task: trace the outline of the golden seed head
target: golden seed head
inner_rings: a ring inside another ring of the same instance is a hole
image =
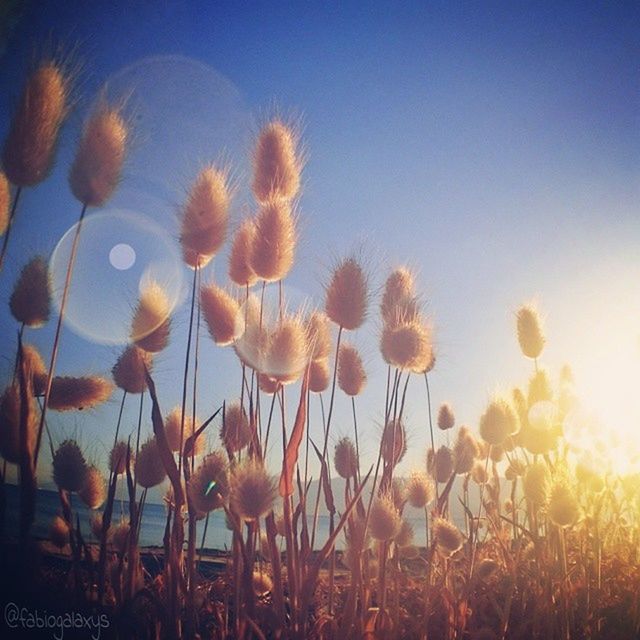
[[[391,419],[386,426],[382,438],[382,458],[388,464],[394,467],[401,461],[407,451],[406,434],[404,425],[400,419]]]
[[[254,571],[252,577],[252,584],[255,595],[259,597],[263,597],[273,590],[273,583],[268,574],[264,571]]]
[[[69,82],[60,65],[50,60],[41,63],[28,77],[16,110],[13,117],[8,135],[4,145],[2,163],[7,176],[12,183],[20,187],[32,186],[44,180],[50,172],[53,165],[60,127],[68,111],[67,102]]]
[[[137,346],[146,351],[155,353],[161,351],[167,346],[169,337],[171,307],[168,296],[162,287],[156,282],[152,280],[146,283],[140,294],[139,300],[134,313],[132,321],[131,339]]]
[[[539,357],[545,345],[545,339],[542,331],[540,319],[537,310],[532,306],[523,305],[517,312],[517,336],[522,351],[525,356],[534,359]]]
[[[63,412],[67,411],[94,408],[109,399],[113,391],[113,384],[104,378],[97,376],[72,377],[64,376],[55,376],[52,381],[48,405],[50,409]]]
[[[123,352],[112,369],[112,376],[115,383],[119,388],[131,394],[138,394],[144,392],[147,387],[145,371],[151,372],[153,361],[152,354],[134,345],[130,345]]]
[[[414,535],[414,531],[413,527],[409,521],[405,519],[402,519],[400,529],[397,535],[395,536],[394,541],[398,547],[406,547],[411,545],[413,541]]]
[[[51,521],[49,529],[49,537],[53,545],[60,549],[64,548],[67,543],[68,545],[70,533],[69,528],[65,520],[61,516],[57,515]]]
[[[190,267],[196,267],[196,259],[201,267],[205,265],[220,249],[226,237],[229,213],[230,197],[227,172],[208,165],[198,175],[191,186],[183,209],[181,226],[180,241],[185,259]]]
[[[166,479],[166,471],[161,459],[158,444],[155,437],[151,437],[144,443],[140,447],[135,463],[135,473],[136,481],[142,488],[150,488],[160,484]]]
[[[518,432],[519,428],[519,423],[517,415],[511,404],[503,398],[495,398],[489,405],[480,419],[480,425],[479,429],[481,437],[490,445],[500,445],[510,436]]]
[[[331,331],[328,318],[324,312],[316,311],[312,313],[307,322],[306,328],[309,351],[313,360],[319,360],[328,358],[331,352]]]
[[[83,485],[78,492],[78,495],[87,506],[92,509],[97,509],[103,504],[106,498],[106,482],[104,477],[100,470],[94,466],[88,467]]]
[[[448,481],[454,470],[454,464],[452,452],[450,448],[444,445],[442,445],[436,452],[434,462],[433,471],[436,481],[440,483],[444,483]]]
[[[388,326],[395,326],[399,323],[413,321],[419,310],[419,306],[415,294],[414,276],[408,268],[404,267],[400,267],[392,272],[386,280],[384,290],[380,307],[383,323]]]
[[[349,437],[344,437],[339,440],[335,447],[334,460],[334,465],[337,472],[340,477],[347,479],[356,477],[358,468],[358,463],[355,446]]]
[[[580,518],[580,509],[579,504],[575,496],[569,487],[563,483],[557,483],[552,489],[550,493],[548,505],[548,514],[551,521],[558,527],[570,527]]]
[[[126,520],[122,519],[117,525],[110,527],[111,542],[118,551],[122,553],[125,551],[129,535],[130,527],[129,523]]]
[[[47,370],[41,355],[35,347],[31,345],[23,345],[22,355],[25,368],[32,375],[33,381],[33,392],[35,396],[44,395],[47,377]]]
[[[497,463],[501,461],[504,457],[505,451],[504,445],[493,445],[490,450],[490,458],[493,462]]]
[[[281,121],[276,119],[267,124],[261,131],[256,142],[253,158],[253,166],[254,174],[252,186],[254,195],[259,202],[265,202],[274,199],[282,199],[289,200],[296,196],[300,187],[300,178],[302,163],[297,151],[298,138],[293,129]]]
[[[386,494],[377,498],[373,503],[370,510],[369,529],[372,536],[375,540],[385,541],[393,539],[399,533],[402,522],[400,515],[390,495]]]
[[[436,518],[433,523],[432,528],[433,538],[435,541],[437,549],[442,556],[446,557],[450,557],[461,548],[464,540],[462,535],[456,526],[447,520],[442,518]]]
[[[241,315],[244,322],[244,331],[234,344],[234,349],[241,362],[248,367],[260,372],[264,371],[270,338],[264,317],[261,313],[261,305],[256,296],[251,295],[241,309]]]
[[[242,333],[244,329],[244,323],[238,302],[228,292],[214,284],[201,287],[200,296],[202,313],[209,329],[210,334],[215,343],[222,347],[234,342]]]
[[[169,449],[174,452],[181,451],[182,412],[181,407],[173,407],[171,412],[165,417],[164,422],[165,433]],[[184,419],[183,444],[195,433],[195,427],[192,415],[186,412]],[[204,452],[205,442],[203,435],[201,435],[196,439],[194,455],[200,455]]]
[[[367,315],[367,308],[369,295],[367,277],[363,269],[355,258],[344,258],[334,269],[329,284],[326,289],[325,310],[330,319],[344,329],[353,330],[361,326],[364,322]]]
[[[275,485],[263,465],[253,460],[247,460],[236,466],[231,475],[231,483],[230,504],[233,511],[244,521],[254,521],[265,515],[272,510],[276,494]]]
[[[87,471],[87,467],[84,456],[77,443],[72,440],[65,440],[54,453],[53,458],[53,478],[57,486],[61,489],[68,491],[78,491],[83,487],[86,477]]]
[[[455,426],[455,418],[452,407],[447,403],[445,403],[440,406],[438,414],[437,423],[440,430],[445,431],[451,429]]]
[[[543,455],[549,453],[557,447],[559,438],[559,434],[554,428],[536,428],[530,425],[526,429],[523,434],[521,443],[527,451],[535,455]]]
[[[21,442],[20,438],[21,428],[21,400],[20,387],[17,382],[6,388],[0,399],[0,454],[8,463],[20,463]],[[27,418],[27,442],[29,451],[34,452],[39,423],[36,403],[34,399],[30,397],[30,406]]]
[[[21,272],[10,298],[10,308],[14,317],[19,323],[23,323],[27,326],[34,328],[40,327],[48,321],[50,313],[51,285],[47,262],[41,256],[37,256],[28,262]]]
[[[8,227],[9,221],[9,211],[11,200],[11,196],[9,184],[5,173],[0,169],[0,236],[4,235]]]
[[[487,483],[489,479],[486,463],[487,462],[477,461],[474,465],[471,471],[471,477],[475,483],[479,485],[483,485]]]
[[[478,580],[485,581],[487,580],[498,571],[499,567],[500,566],[498,562],[490,558],[483,558],[478,564],[476,568],[475,574]]]
[[[329,363],[327,358],[319,360],[313,360],[310,365],[309,372],[309,390],[314,393],[320,393],[324,391],[328,388],[330,381],[330,376]]]
[[[238,452],[250,444],[253,434],[252,428],[245,412],[239,403],[234,403],[225,407],[223,423],[220,432],[220,438],[228,452]]]
[[[189,481],[188,491],[191,501],[198,512],[207,513],[223,506],[229,496],[229,484],[227,464],[224,454],[220,451],[215,451],[206,456]]]
[[[255,234],[252,245],[250,264],[257,277],[268,282],[274,282],[284,279],[293,266],[297,237],[295,219],[289,202],[282,200],[267,202],[261,206],[255,219]]]
[[[548,499],[550,478],[548,469],[544,463],[538,462],[529,466],[526,471],[523,480],[523,491],[526,498],[537,506],[541,506],[546,504]]]
[[[127,460],[127,454],[129,454],[131,464],[133,467],[134,461],[134,455],[126,441],[117,441],[115,444],[110,453],[109,462],[109,467],[111,472],[117,475],[125,473]]]
[[[255,222],[250,219],[245,219],[241,224],[234,236],[229,257],[229,278],[237,285],[243,287],[252,286],[257,282],[258,278],[251,265],[251,259],[256,231]]]
[[[343,392],[350,396],[357,396],[362,392],[367,382],[367,378],[363,363],[358,350],[353,346],[347,343],[344,343],[340,346],[338,358],[338,385]]]
[[[530,379],[528,389],[528,405],[531,407],[538,402],[545,401],[551,401],[553,397],[553,393],[547,372],[543,369],[539,369]]]
[[[453,462],[455,473],[460,475],[468,473],[472,470],[475,459],[479,457],[479,448],[476,439],[467,427],[462,426],[459,430],[456,440],[453,447]]]
[[[418,319],[414,319],[413,321],[392,326],[386,325],[383,330],[380,345],[381,352],[386,363],[392,366],[417,373],[425,371],[431,358],[432,343],[430,327]]]
[[[284,384],[293,382],[301,376],[307,363],[308,355],[305,329],[299,317],[286,315],[281,319],[270,335],[269,344],[263,373]]]
[[[407,500],[412,507],[422,509],[434,499],[435,495],[434,485],[430,478],[425,474],[418,472],[412,472],[406,485],[406,490]]]
[[[90,116],[85,125],[69,175],[70,186],[75,197],[83,204],[89,206],[101,206],[111,197],[119,182],[124,162],[128,137],[128,127],[119,109],[102,103]]]

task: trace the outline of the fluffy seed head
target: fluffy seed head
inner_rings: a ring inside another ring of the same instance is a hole
[[[519,423],[517,415],[510,403],[502,398],[497,398],[490,403],[480,420],[480,425],[479,429],[481,437],[489,444],[494,445],[500,445],[510,436],[518,432],[519,428]]]
[[[301,376],[307,363],[307,345],[305,329],[298,316],[284,316],[271,334],[267,354],[264,373],[284,384],[293,382]]]
[[[113,545],[119,552],[123,553],[126,547],[129,535],[130,527],[129,523],[122,519],[118,524],[110,528],[111,534],[111,540]]]
[[[486,466],[486,462],[477,461],[474,465],[471,471],[471,477],[475,483],[479,485],[483,485],[487,483],[489,479],[488,472]]]
[[[104,476],[98,468],[94,466],[88,467],[83,485],[78,492],[78,494],[84,503],[91,509],[97,509],[103,504],[106,498],[106,484]]]
[[[313,360],[310,365],[309,372],[309,390],[314,393],[320,393],[324,391],[328,388],[330,381],[330,373],[328,359],[326,358],[319,360]]]
[[[540,319],[537,310],[532,306],[523,305],[517,312],[517,335],[520,346],[523,353],[526,357],[533,358],[539,357],[544,347],[545,339],[542,331]]]
[[[276,199],[291,200],[297,193],[300,186],[300,176],[302,164],[297,151],[297,136],[291,127],[276,119],[267,124],[261,131],[256,142],[253,159],[254,176],[252,186],[255,197],[260,202]]]
[[[426,369],[431,357],[432,344],[430,327],[418,319],[412,321],[401,323],[394,326],[385,325],[381,337],[380,348],[385,362],[395,367],[414,372],[421,372]]]
[[[252,583],[254,592],[256,596],[261,597],[265,596],[272,591],[273,587],[273,583],[271,579],[267,573],[263,571],[254,571],[252,577]]]
[[[479,580],[484,581],[488,580],[491,576],[497,572],[500,566],[498,562],[490,558],[483,558],[478,564],[475,573],[476,576]]]
[[[334,460],[334,466],[339,476],[346,479],[353,478],[357,476],[358,462],[355,447],[352,441],[347,436],[338,441],[335,447]]]
[[[219,250],[224,242],[227,232],[230,198],[226,171],[210,166],[205,168],[200,172],[191,186],[183,209],[180,239],[184,257],[189,266],[196,267],[196,262],[203,267]]]
[[[436,451],[434,462],[434,475],[437,482],[443,483],[448,481],[454,469],[454,464],[452,452],[449,448],[443,445]]]
[[[267,202],[261,206],[255,219],[255,235],[253,240],[250,264],[257,277],[268,282],[276,282],[286,277],[293,265],[297,236],[294,216],[289,202],[282,200]]]
[[[538,402],[547,401],[551,401],[553,397],[553,393],[547,372],[543,369],[539,369],[530,379],[528,389],[528,401],[529,407],[531,407]]]
[[[412,472],[406,485],[406,490],[407,500],[412,507],[417,508],[423,508],[432,501],[435,496],[434,486],[430,478],[425,474],[417,472]]]
[[[69,542],[69,528],[65,520],[61,516],[57,515],[51,521],[49,529],[49,537],[53,545],[61,549]]]
[[[373,538],[382,541],[391,540],[399,533],[402,521],[398,511],[390,495],[382,495],[375,500],[371,507],[369,525],[370,532]]]
[[[163,482],[166,477],[166,472],[161,460],[156,438],[152,437],[141,445],[135,463],[135,474],[137,483],[144,488],[151,488]]]
[[[224,454],[220,451],[215,451],[205,457],[190,479],[188,489],[192,503],[198,512],[206,513],[222,507],[226,501],[229,494],[229,483],[227,465]]]
[[[452,407],[447,403],[445,403],[440,406],[438,414],[437,423],[440,430],[445,431],[450,429],[455,426],[455,418]]]
[[[164,423],[165,433],[170,451],[177,452],[181,450],[181,435],[182,421],[181,423],[182,414],[181,407],[175,407],[165,418]],[[195,433],[195,427],[192,416],[186,411],[184,420],[183,445],[185,441]],[[205,442],[205,438],[201,435],[196,439],[194,455],[200,455],[204,452]]]
[[[435,518],[433,525],[433,536],[438,550],[441,555],[445,557],[450,557],[462,547],[463,541],[463,537],[459,530],[450,522],[442,518]]]
[[[110,453],[109,462],[109,467],[111,472],[117,475],[125,473],[126,469],[127,453],[129,453],[132,466],[134,462],[133,452],[132,452],[126,441],[117,441],[115,444]]]
[[[272,378],[264,374],[260,373],[258,376],[259,387],[261,391],[270,395],[276,392],[280,388],[280,383]]]
[[[398,547],[406,547],[412,544],[414,536],[414,530],[412,525],[408,520],[402,519],[400,529],[397,535],[395,536],[394,541]]]
[[[529,466],[526,471],[523,480],[523,491],[526,498],[536,505],[540,506],[545,505],[548,499],[550,478],[548,470],[545,464],[538,462]]]
[[[263,465],[252,460],[246,460],[234,469],[231,476],[231,485],[230,502],[232,510],[244,521],[254,521],[267,514],[273,507],[276,493],[276,489],[273,481],[269,476]]]
[[[0,399],[0,453],[7,462],[19,464],[21,447],[20,441],[21,423],[21,400],[20,387],[17,382],[6,388]],[[31,397],[27,423],[27,440],[29,451],[34,451],[38,428],[38,421],[35,401]]]
[[[229,278],[237,285],[242,287],[251,286],[255,284],[258,278],[251,266],[251,259],[256,231],[254,221],[250,219],[245,219],[241,224],[234,236],[229,257]]]
[[[383,321],[385,325],[393,327],[402,322],[410,322],[417,315],[419,306],[415,296],[415,289],[414,276],[408,268],[404,267],[400,267],[392,272],[386,280],[380,308]]]
[[[334,270],[329,284],[326,289],[325,309],[329,318],[338,325],[348,330],[358,329],[363,323],[366,317],[368,302],[368,286],[367,277],[363,269],[356,259],[352,257],[343,259]]]
[[[0,236],[4,235],[7,229],[9,221],[9,210],[11,198],[9,183],[5,173],[0,170]]]
[[[220,437],[227,451],[232,452],[237,452],[248,446],[252,439],[253,432],[246,414],[239,403],[234,403],[225,407],[223,424],[220,431]]]
[[[244,329],[244,323],[240,311],[240,307],[236,299],[223,289],[214,284],[201,287],[200,296],[202,312],[212,338],[220,346],[229,345],[239,337]]]
[[[87,471],[87,467],[84,456],[77,443],[72,440],[65,440],[58,448],[55,452],[53,458],[53,478],[57,486],[61,489],[68,491],[78,491],[83,487],[86,477]]]
[[[17,108],[13,117],[8,135],[4,145],[2,163],[7,176],[12,183],[22,187],[35,185],[45,179],[52,168],[60,127],[68,110],[67,101],[69,82],[59,64],[49,60],[41,63],[28,77]]]
[[[95,407],[103,403],[111,396],[113,389],[113,384],[104,378],[97,376],[71,377],[62,376],[55,376],[52,381],[48,405],[50,409],[60,411],[80,410]]]
[[[171,310],[169,299],[163,288],[153,280],[146,283],[140,294],[139,300],[132,319],[131,339],[142,349],[149,352],[158,352],[163,350],[168,344],[170,325],[169,317]]]
[[[549,497],[548,510],[549,517],[553,523],[559,527],[570,527],[577,521],[580,515],[580,509],[579,504],[570,488],[566,485],[562,483],[557,483],[552,489]]]
[[[34,328],[42,326],[48,321],[50,313],[51,285],[47,263],[42,257],[37,256],[28,262],[21,272],[10,298],[10,308],[14,317],[19,323],[23,323],[27,326]]]
[[[125,157],[127,142],[129,134],[127,125],[119,109],[102,103],[90,116],[84,127],[83,131],[69,175],[70,186],[75,197],[82,203],[88,206],[101,206],[110,198],[119,182]]]
[[[453,460],[455,473],[460,475],[468,473],[472,470],[475,460],[479,455],[479,449],[475,438],[468,428],[463,426],[459,430],[453,449]]]
[[[382,437],[382,458],[388,464],[394,467],[401,461],[407,451],[406,434],[404,425],[400,419],[391,419],[387,424]]]
[[[347,343],[344,343],[340,346],[338,358],[338,385],[343,392],[350,396],[357,396],[362,392],[366,384],[367,379],[362,360],[359,353],[355,347]]]
[[[330,355],[331,349],[331,332],[328,317],[322,311],[315,311],[309,318],[307,322],[306,329],[310,355],[313,360],[318,360],[326,358]]]
[[[131,394],[138,394],[144,392],[147,388],[145,370],[151,371],[153,359],[150,353],[141,349],[135,345],[130,345],[123,352],[112,369],[112,376],[115,383],[119,388]]]
[[[31,373],[33,380],[33,389],[34,395],[39,396],[44,394],[47,377],[47,370],[41,355],[35,347],[31,345],[23,345],[22,355],[25,368]]]

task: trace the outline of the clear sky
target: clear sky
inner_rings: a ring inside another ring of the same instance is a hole
[[[44,184],[23,194],[8,263],[0,278],[0,296],[5,301],[21,266],[36,251],[49,255],[80,210],[65,182],[82,119],[106,80],[110,97],[126,94],[136,136],[120,191],[106,209],[133,209],[154,221],[157,237],[176,239],[178,207],[191,178],[203,161],[224,159],[231,164],[239,190],[233,212],[236,222],[253,208],[247,189],[251,139],[260,123],[278,112],[301,123],[307,158],[300,209],[299,258],[288,282],[291,298],[322,305],[322,284],[335,257],[357,249],[366,259],[375,293],[392,267],[406,263],[415,268],[427,310],[435,325],[438,362],[432,377],[433,403],[452,402],[459,423],[475,426],[491,392],[526,382],[532,366],[520,356],[514,332],[518,304],[534,299],[545,316],[548,345],[542,360],[554,375],[565,361],[573,364],[579,393],[629,445],[637,446],[640,404],[632,376],[640,380],[640,220],[639,216],[640,122],[640,8],[637,3],[314,3],[138,2],[97,0],[93,2],[29,2],[9,15],[0,62],[0,134],[4,135],[29,60],[47,38],[73,49],[81,68],[75,94],[78,105],[66,124],[54,172]],[[377,301],[374,296],[370,322],[352,339],[365,353],[371,383],[358,402],[365,453],[372,458],[383,410],[384,368],[377,350]],[[105,458],[119,401],[116,395],[107,407],[94,412],[50,418],[57,439],[76,434],[93,458]],[[233,358],[204,339],[200,403],[203,417],[239,391],[239,380],[227,374]],[[119,348],[94,344],[66,330],[57,370],[61,373],[109,372]],[[158,359],[156,370],[163,406],[169,409],[181,396],[176,374],[186,339],[186,304],[177,308],[171,349]],[[427,439],[423,381],[416,379],[410,388],[408,423],[411,447],[403,468],[422,466]],[[108,292],[79,275],[79,306],[98,313],[98,333],[110,332]],[[1,369],[5,379],[10,371],[16,328],[4,304],[0,310]],[[336,436],[351,433],[349,404],[339,396],[334,425]],[[53,326],[27,334],[47,355]],[[207,277],[226,278],[226,253],[210,269]],[[124,224],[122,231],[144,245],[145,230]],[[80,273],[102,268],[90,255],[79,266]],[[127,429],[132,430],[135,407],[131,404]],[[175,274],[189,278],[179,264]]]

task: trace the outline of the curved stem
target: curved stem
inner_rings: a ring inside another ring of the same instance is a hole
[[[9,240],[12,228],[12,224],[15,216],[18,202],[23,188],[19,185],[16,190],[10,213],[6,230],[0,251],[0,273],[2,269],[6,255]]]

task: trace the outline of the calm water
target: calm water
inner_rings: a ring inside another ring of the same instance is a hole
[[[140,535],[140,546],[161,546],[166,522],[166,513],[164,505],[148,503],[145,505]],[[38,495],[36,518],[33,529],[34,536],[38,538],[48,538],[49,525],[53,517],[60,513],[59,497],[56,492],[40,488]],[[224,513],[219,510],[210,514],[205,543],[205,547],[213,549],[228,549],[231,545],[231,532],[226,528]],[[18,537],[19,502],[18,486],[6,485],[7,499],[6,532],[9,537]],[[95,541],[89,526],[90,518],[93,512],[84,506],[75,495],[72,504],[73,510],[79,514],[81,530],[85,539]],[[414,527],[414,544],[424,546],[425,541],[424,519],[416,510],[414,518],[411,513],[407,518]],[[320,515],[319,520],[316,546],[325,542],[329,534],[329,517]],[[118,500],[114,506],[113,522],[117,522],[121,515],[128,517],[128,502]],[[198,523],[198,544],[200,544],[204,527],[204,521]],[[340,535],[337,542],[337,548],[343,548],[344,536]]]

